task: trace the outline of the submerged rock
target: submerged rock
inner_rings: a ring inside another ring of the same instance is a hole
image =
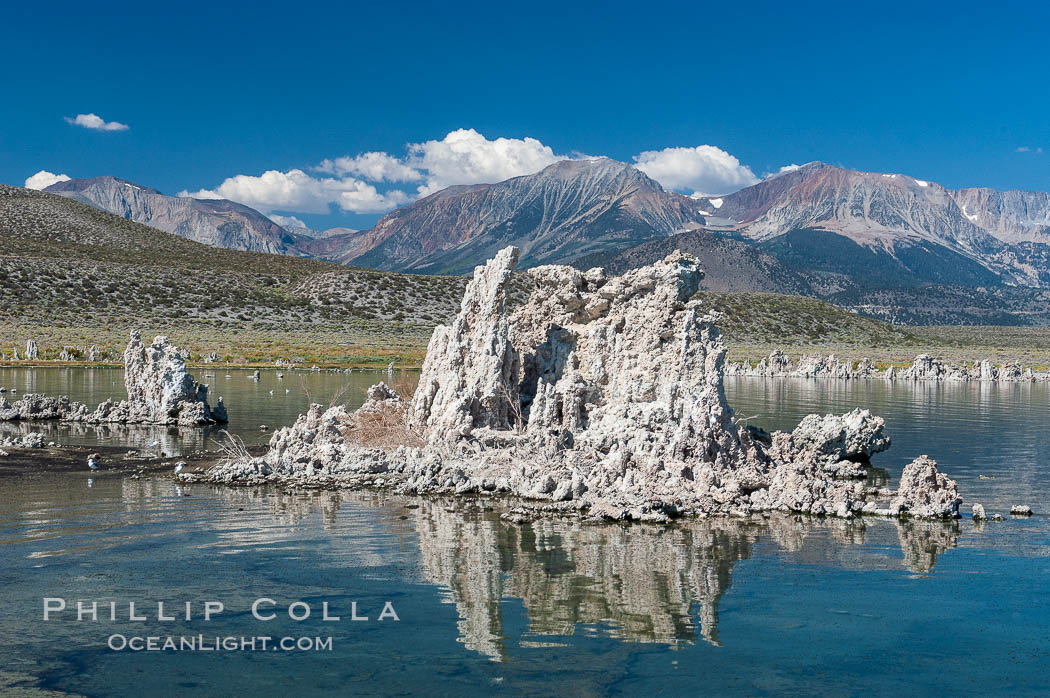
[[[434,329],[416,392],[409,403],[382,384],[373,387],[364,406],[355,412],[315,405],[292,426],[275,431],[266,456],[232,458],[209,473],[210,480],[248,484],[276,480],[325,483],[360,482],[365,474],[384,473],[394,476],[403,492],[507,493],[542,502],[549,511],[589,510],[591,517],[661,522],[685,513],[741,515],[771,509],[847,517],[879,507],[865,483],[836,480],[825,469],[829,463],[861,460],[890,446],[881,419],[861,409],[840,417],[812,415],[792,434],[769,434],[737,425],[721,384],[726,350],[711,315],[693,298],[703,275],[694,257],[676,252],[660,262],[611,278],[601,269],[582,271],[562,266],[541,266],[525,272],[534,288],[527,302],[511,312],[506,306],[507,287],[519,257],[516,248],[507,248],[473,274],[454,324]],[[899,508],[917,516],[951,516],[959,508],[955,483],[916,461],[910,466],[913,482],[898,492]]]
[[[1031,507],[1027,505],[1013,505],[1010,510],[1010,514],[1014,516],[1025,516],[1025,517],[1033,515],[1033,511]]]

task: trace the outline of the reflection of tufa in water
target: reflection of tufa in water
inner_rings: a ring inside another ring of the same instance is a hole
[[[719,606],[735,575],[745,574],[735,563],[761,555],[777,555],[797,564],[849,570],[908,570],[917,574],[930,574],[940,554],[955,547],[959,532],[956,522],[820,518],[775,514],[749,521],[729,518],[681,521],[673,527],[647,525],[599,526],[546,518],[520,525],[509,524],[475,500],[409,498],[366,492],[320,490],[295,493],[269,488],[215,488],[213,495],[224,500],[225,510],[247,507],[257,525],[245,525],[244,516],[218,517],[208,525],[223,526],[223,545],[239,551],[297,539],[311,520],[331,535],[347,535],[346,564],[355,568],[389,567],[391,559],[370,546],[355,546],[366,527],[385,539],[396,532],[399,550],[418,551],[418,565],[426,582],[441,587],[445,602],[455,605],[460,640],[466,648],[501,662],[517,638],[508,637],[507,599],[520,599],[527,625],[520,639],[525,641],[594,632],[632,642],[675,644],[732,642],[719,632]],[[175,484],[167,481],[126,481],[122,483],[122,497],[133,509],[138,502],[165,502]],[[747,604],[737,604],[736,613],[747,615]],[[415,552],[403,564],[415,567]]]
[[[822,520],[773,514],[764,524],[723,518],[687,522],[670,529],[649,526],[605,527],[542,519],[523,526],[509,525],[490,515],[454,512],[445,503],[425,501],[414,513],[424,574],[429,581],[448,588],[448,601],[456,605],[461,639],[467,647],[497,660],[506,659],[506,637],[502,614],[505,597],[521,598],[529,623],[527,635],[573,635],[581,625],[627,640],[675,644],[699,639],[719,645],[718,605],[729,586],[735,562],[752,557],[754,546],[769,536],[787,553],[809,564],[865,569],[900,569],[901,560],[889,554],[858,555],[846,546],[863,545],[870,530],[879,543],[874,550],[885,549],[896,529],[906,568],[921,575],[932,571],[937,555],[955,546],[959,528],[953,523],[926,521],[879,522],[869,528],[860,521]]]

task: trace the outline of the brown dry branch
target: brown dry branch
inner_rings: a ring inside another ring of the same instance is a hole
[[[386,449],[395,449],[401,446],[412,447],[422,447],[425,443],[421,435],[409,426],[407,417],[409,402],[400,402],[395,405],[385,406],[377,409],[365,411],[358,410],[341,420],[340,432],[347,442],[366,447]]]
[[[226,438],[226,442],[219,442],[220,452],[225,456],[221,463],[226,465],[236,462],[244,462],[252,460],[253,457],[246,447],[242,439],[238,436],[232,434],[226,430],[222,430],[218,433]]]
[[[410,403],[413,398],[418,382],[418,374],[411,374],[402,370],[387,385],[405,401]]]

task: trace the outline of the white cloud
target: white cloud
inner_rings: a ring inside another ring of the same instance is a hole
[[[748,166],[742,165],[737,158],[715,146],[702,145],[694,147],[671,147],[656,151],[645,151],[634,157],[637,168],[670,189],[681,191],[690,191],[704,196],[730,193],[760,181]]]
[[[555,155],[552,149],[536,139],[528,137],[522,139],[502,138],[491,140],[473,129],[459,129],[449,133],[441,140],[434,140],[408,145],[408,164],[427,173],[426,183],[418,188],[421,196],[455,184],[495,183],[517,176],[534,173],[566,157]]]
[[[795,171],[801,168],[803,166],[796,164],[791,164],[780,167],[779,170],[767,176],[767,178],[770,177]]]
[[[389,210],[412,199],[406,193],[397,190],[381,193],[372,185],[353,178],[316,178],[299,169],[293,169],[286,172],[271,170],[258,176],[238,175],[227,179],[214,189],[195,192],[180,192],[179,196],[190,196],[194,198],[224,198],[239,202],[264,212],[277,211],[323,214],[329,213],[331,204],[335,203],[344,210],[359,213],[376,213]]]
[[[452,185],[499,182],[516,176],[532,174],[560,160],[581,158],[579,154],[561,155],[535,138],[488,138],[474,129],[457,129],[439,139],[406,144],[403,157],[383,152],[369,152],[324,160],[309,173],[301,169],[267,171],[260,175],[239,175],[226,179],[217,187],[179,195],[201,198],[227,198],[267,212],[328,213],[332,205],[357,213],[380,213]],[[642,152],[634,158],[637,167],[667,188],[704,195],[725,194],[758,182],[758,178],[734,156],[714,146],[703,145]],[[420,182],[413,193],[376,186],[396,182]]]
[[[276,214],[269,214],[268,218],[286,229],[305,228],[309,227],[300,219],[294,216],[284,216]]]
[[[68,181],[72,178],[65,174],[56,174],[42,170],[26,179],[24,183],[25,188],[36,190],[42,190],[56,183],[61,182]]]
[[[93,130],[110,131],[122,131],[130,129],[128,125],[115,121],[106,122],[106,121],[92,112],[87,114],[79,114],[74,117],[64,117],[67,123]]]
[[[330,159],[326,159],[315,169],[330,174],[345,175],[349,174],[360,176],[367,180],[377,182],[400,182],[417,181],[423,179],[423,174],[395,157],[383,152],[367,152],[354,157],[346,156]]]
[[[1035,152],[1036,154],[1040,154],[1044,151],[1042,147],[1032,148],[1028,146],[1020,146],[1015,149],[1015,153],[1024,153]]]
[[[499,182],[514,176],[533,173],[565,157],[556,156],[551,148],[532,138],[515,139],[507,138],[488,139],[473,129],[460,129],[449,133],[443,139],[407,144],[405,157],[398,157],[382,152],[372,152],[323,160],[314,170],[333,176],[319,178],[299,169],[285,171],[271,170],[259,175],[236,175],[225,180],[217,188],[179,194],[196,198],[224,198],[240,202],[264,212],[280,211],[321,214],[328,213],[332,204],[355,213],[381,213],[451,185]],[[414,196],[395,188],[382,192],[372,183],[421,181]]]

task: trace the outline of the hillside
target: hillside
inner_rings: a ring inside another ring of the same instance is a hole
[[[270,363],[279,358],[337,365],[385,365],[392,357],[407,365],[419,365],[433,326],[449,320],[458,309],[466,277],[415,276],[352,268],[310,259],[211,248],[46,192],[0,185],[0,352],[9,357],[13,348],[23,352],[27,338],[37,339],[44,359],[54,359],[68,346],[76,359],[86,359],[86,348],[96,344],[108,359],[115,359],[125,344],[128,330],[137,326],[147,333],[168,333],[197,359],[214,351],[220,359],[241,363]],[[721,325],[735,355],[773,345],[798,351],[833,346],[842,354],[888,356],[905,361],[917,351],[914,333],[850,313],[819,300],[767,293],[722,293],[707,291],[700,297],[725,315]],[[731,267],[716,255],[742,243],[694,235],[682,239],[725,280],[733,276]],[[754,279],[777,280],[778,269],[748,247]],[[518,282],[510,303],[522,299],[527,284]],[[943,341],[955,346],[964,340],[953,336]]]
[[[141,326],[148,333],[162,327],[172,334],[219,335],[237,333],[245,337],[317,333],[338,336],[350,355],[353,347],[411,347],[416,353],[427,340],[432,326],[454,315],[466,279],[393,274],[301,258],[214,248],[154,229],[56,195],[0,185],[0,321],[8,326],[2,338],[3,346],[25,345],[24,328],[69,328],[120,343],[130,327]]]
[[[676,249],[693,255],[702,260],[705,274],[701,287],[706,290],[729,292],[771,292],[796,295],[815,295],[807,277],[782,264],[772,256],[763,253],[746,243],[714,235],[706,231],[695,231],[658,239],[621,251],[613,251],[586,256],[573,264],[582,269],[600,265],[617,275],[631,269],[646,265],[663,258]]]
[[[47,188],[48,192],[76,200],[136,222],[140,223],[199,242],[221,248],[281,254],[302,255],[296,244],[304,238],[291,233],[257,211],[241,204],[221,199],[197,199],[164,195],[157,190],[114,177],[98,177],[86,179],[73,179],[54,184]]]
[[[450,187],[386,215],[373,228],[306,242],[301,249],[316,256],[373,268],[430,273],[465,273],[508,243],[523,249],[523,268],[543,263],[569,263],[581,268],[598,265],[621,271],[653,262],[677,247],[700,256],[708,271],[706,289],[737,292],[757,291],[804,295],[828,301],[850,311],[901,324],[963,324],[1050,325],[1050,194],[980,189],[951,190],[932,182],[897,174],[858,172],[816,162],[776,175],[734,193],[718,197],[685,197],[667,190],[630,165],[598,158],[558,162],[537,173],[492,184]]]

